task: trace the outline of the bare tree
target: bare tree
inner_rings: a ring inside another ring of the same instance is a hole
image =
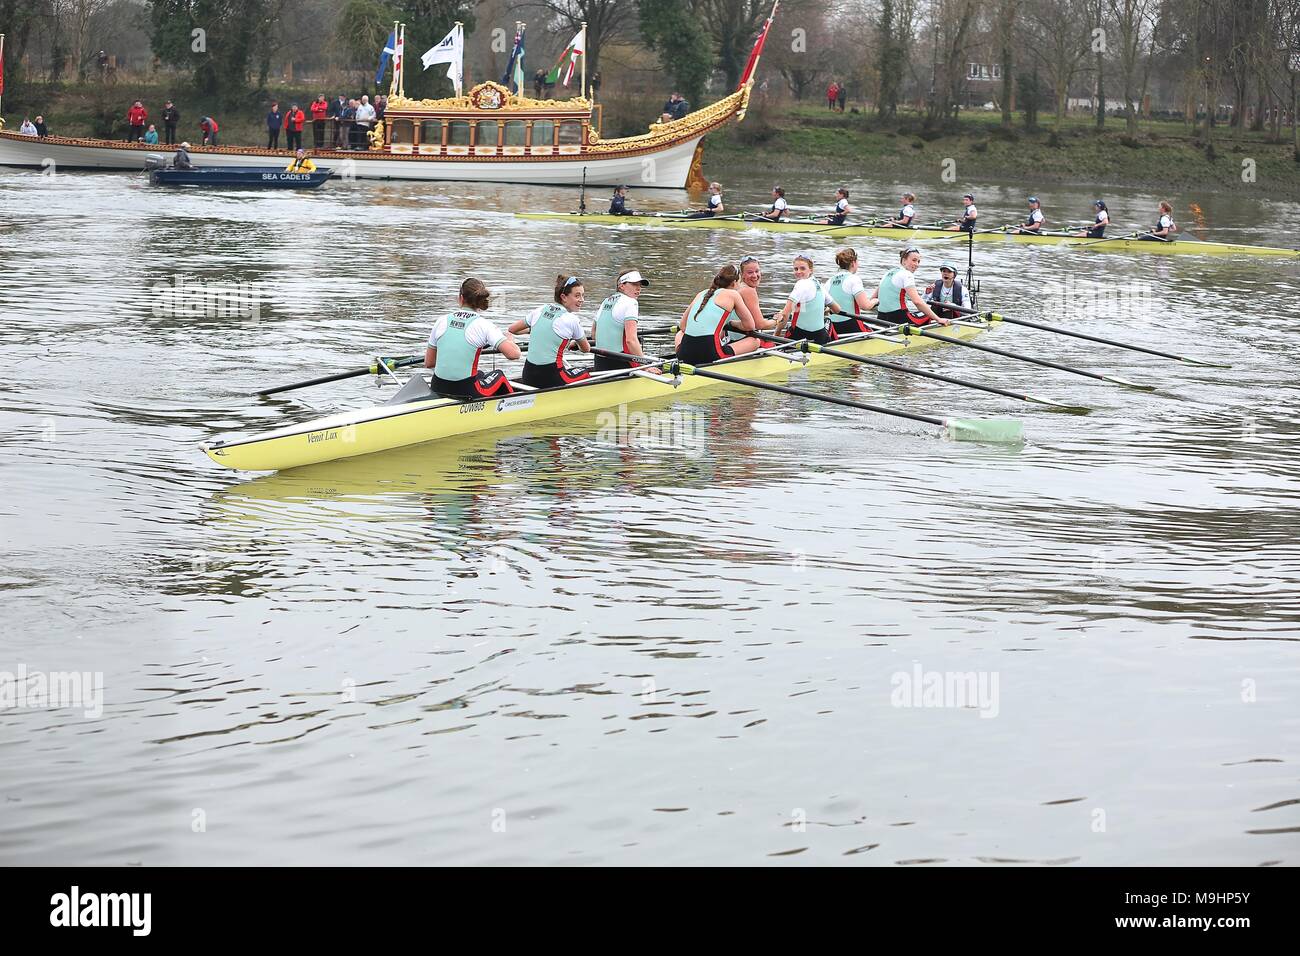
[[[562,30],[570,32],[562,42],[567,42],[586,22],[586,72],[589,77],[599,69],[599,58],[603,45],[619,39],[636,37],[638,18],[634,0],[532,0],[523,6],[543,9]]]
[[[1086,9],[1073,0],[1026,0],[1027,19],[1034,35],[1034,52],[1053,86],[1056,106],[1055,115],[1055,128],[1058,132],[1062,126],[1071,83],[1090,50],[1090,33]]]
[[[934,52],[934,70],[933,91],[927,111],[928,120],[954,117],[959,96],[965,79],[966,53],[970,31],[979,11],[981,0],[934,0],[931,6]]]
[[[1013,122],[1014,45],[1019,14],[1022,0],[997,0],[995,15],[995,25],[994,34],[997,44],[998,60],[1001,67],[1001,124],[1004,129],[1011,129]]]
[[[1111,20],[1118,38],[1118,55],[1124,95],[1128,137],[1135,137],[1137,133],[1137,102],[1145,93],[1146,77],[1144,73],[1140,91],[1138,87],[1138,75],[1143,62],[1149,66],[1157,9],[1157,0],[1106,0]]]

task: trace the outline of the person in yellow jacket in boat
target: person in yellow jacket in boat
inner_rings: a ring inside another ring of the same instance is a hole
[[[308,173],[316,171],[316,166],[312,160],[307,156],[304,148],[298,148],[294,157],[286,167],[286,172],[303,173]]]

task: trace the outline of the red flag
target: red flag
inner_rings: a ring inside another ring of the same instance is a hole
[[[768,17],[752,51],[748,59],[737,89],[742,89],[750,80],[762,51],[766,37],[774,19],[779,0],[774,3],[772,14]]]

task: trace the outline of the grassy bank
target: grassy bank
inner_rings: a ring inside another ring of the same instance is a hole
[[[1000,129],[1000,113],[964,113],[954,129],[927,132],[919,116],[903,114],[895,124],[882,124],[869,114],[831,113],[823,107],[760,107],[743,121],[709,138],[704,171],[742,168],[784,173],[809,172],[833,177],[848,174],[889,177],[920,183],[941,183],[946,168],[951,168],[954,182],[1019,182],[1034,190],[1044,183],[1152,187],[1186,190],[1251,190],[1279,198],[1300,199],[1300,165],[1293,156],[1287,128],[1283,130],[1285,143],[1270,142],[1267,133],[1236,132],[1220,126],[1213,131],[1212,149],[1180,121],[1141,122],[1137,138],[1128,139],[1123,118],[1108,117],[1105,131],[1097,133],[1092,116],[1069,116],[1059,134],[1044,126],[1030,132],[1021,125],[1006,133]],[[1244,160],[1253,160],[1254,182],[1243,179]]]

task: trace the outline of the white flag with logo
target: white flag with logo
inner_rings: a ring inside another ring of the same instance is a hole
[[[457,96],[461,94],[463,81],[463,31],[461,25],[457,24],[442,41],[422,55],[423,68],[427,69],[436,63],[449,63],[447,77],[453,82]]]

